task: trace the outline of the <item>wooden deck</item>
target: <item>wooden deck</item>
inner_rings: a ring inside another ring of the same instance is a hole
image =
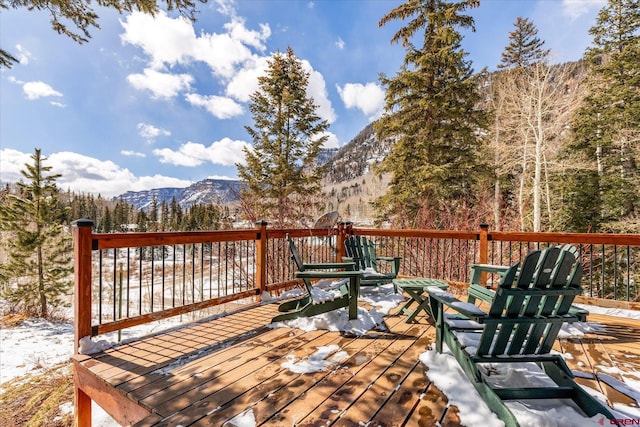
[[[214,320],[192,324],[180,329],[151,336],[90,356],[75,356],[76,379],[87,393],[119,422],[139,426],[222,426],[228,420],[251,408],[258,426],[431,426],[439,423],[444,426],[460,425],[456,407],[447,407],[447,398],[430,382],[418,357],[433,340],[433,329],[424,317],[418,317],[418,323],[407,324],[403,314],[393,314],[385,318],[388,331],[370,331],[367,335],[358,337],[332,332],[267,327],[277,310],[276,304],[249,307]],[[571,368],[589,374],[599,372],[620,378],[613,370],[640,372],[640,321],[591,315],[588,320],[602,325],[602,331],[577,340],[562,341],[557,346],[558,351],[574,355],[567,360]],[[298,374],[282,366],[286,361],[306,359],[320,348],[334,344],[349,355],[347,359],[336,363],[325,371]],[[636,405],[635,401],[601,382],[580,378],[583,383],[603,392],[613,401]]]

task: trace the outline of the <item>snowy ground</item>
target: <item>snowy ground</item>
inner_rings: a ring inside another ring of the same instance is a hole
[[[29,373],[40,373],[60,363],[68,361],[73,352],[73,328],[71,323],[55,323],[39,320],[27,320],[18,326],[0,330],[0,393],[2,383]],[[430,378],[449,398],[449,404],[459,406],[461,421],[467,425],[499,426],[503,425],[483,403],[453,357],[445,352],[439,355],[432,349],[420,355]],[[344,309],[309,318],[284,322],[273,327],[290,326],[305,330],[322,329],[349,331],[358,334],[382,325],[382,316],[403,299],[393,293],[390,285],[381,288],[363,288],[361,299],[368,302],[375,308],[366,311],[361,309],[357,320],[349,321]],[[525,406],[517,402],[510,407],[516,413],[522,426],[570,426],[601,425],[602,418],[586,419],[564,402],[553,402],[536,407]],[[305,373],[328,369],[349,355],[336,346],[318,349],[309,359],[301,360],[289,358],[282,366],[299,373]],[[498,380],[511,381],[516,377],[520,383],[527,381],[541,381],[535,365],[522,364],[497,373]],[[634,397],[640,405],[640,372],[627,373],[624,384],[610,377],[612,386]],[[180,318],[151,325],[146,325],[123,332],[122,340],[174,327],[180,324]],[[615,408],[614,414],[620,419],[636,424],[640,423],[640,409],[620,405]],[[117,424],[98,406],[94,404],[93,417],[95,427],[113,427]],[[589,306],[584,307],[591,312],[630,318],[640,319],[640,312],[620,310],[610,310]],[[239,427],[253,427],[253,412],[249,409],[234,419],[235,425]],[[331,289],[325,289],[313,298],[331,298]],[[564,330],[564,334],[581,334],[580,328]],[[116,339],[116,335],[112,334],[103,338],[111,345]],[[590,391],[604,402],[604,397],[595,391]],[[71,412],[74,408],[65,404],[65,410]],[[596,327],[587,323],[584,328]]]

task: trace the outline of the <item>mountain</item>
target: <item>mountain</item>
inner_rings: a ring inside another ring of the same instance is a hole
[[[206,179],[195,183],[185,188],[162,188],[135,192],[130,191],[114,198],[114,200],[122,200],[133,205],[138,209],[149,209],[155,197],[159,206],[164,201],[169,204],[173,197],[183,209],[187,209],[192,205],[197,203],[204,204],[212,203],[221,204],[233,203],[238,200],[238,195],[243,185],[242,181],[232,180]]]
[[[337,148],[329,148],[325,149],[321,149],[316,160],[316,165],[321,166],[327,163],[333,159],[337,154],[340,150]]]
[[[325,177],[328,183],[335,184],[355,179],[373,172],[373,166],[381,161],[388,156],[391,151],[394,141],[390,139],[380,141],[376,138],[373,124],[371,123],[365,127],[362,131],[348,143],[339,149],[333,158],[331,167],[327,170]]]
[[[318,165],[329,164],[323,180],[328,199],[327,208],[331,210],[343,208],[353,211],[356,202],[359,206],[367,206],[369,201],[378,196],[378,191],[384,191],[386,182],[373,178],[372,166],[385,158],[391,152],[392,140],[381,141],[376,140],[373,125],[369,124],[353,139],[341,148],[324,149],[320,151],[317,160]],[[174,197],[180,206],[185,209],[196,203],[232,203],[238,200],[238,194],[243,185],[241,181],[206,179],[185,188],[162,188],[136,192],[130,191],[114,198],[114,200],[122,200],[133,205],[138,209],[149,209],[155,197],[159,205],[163,201],[170,203]],[[359,199],[352,204],[350,200],[345,204],[344,202],[356,195]],[[376,188],[367,188],[374,184]]]

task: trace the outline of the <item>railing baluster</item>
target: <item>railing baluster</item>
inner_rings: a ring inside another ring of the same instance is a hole
[[[143,267],[143,257],[142,252],[144,249],[144,247],[140,247],[138,252],[139,260],[139,288],[138,315],[142,315],[143,314],[142,310],[143,294],[142,296],[143,286],[143,278],[144,274]]]
[[[161,259],[161,271],[162,275],[161,290],[161,310],[165,310],[165,293],[166,281],[165,276],[166,278],[165,271],[165,246],[161,246],[161,255],[160,253]]]
[[[176,244],[172,245],[172,278],[172,308],[176,306]]]
[[[103,319],[102,314],[102,308],[103,300],[102,302],[103,294],[103,277],[102,273],[103,261],[103,251],[99,251],[99,263],[98,267],[99,271],[98,298],[98,324],[102,324]]]
[[[605,299],[608,295],[604,293],[606,292],[605,279],[606,258],[605,251],[605,246],[603,243],[601,253],[601,272],[602,270],[601,277],[602,294]]]
[[[126,315],[128,317],[130,317],[130,303],[129,305],[130,299],[130,279],[131,281],[130,274],[131,266],[130,259],[131,253],[130,248],[127,248],[127,285],[126,302],[127,300]]]
[[[151,252],[151,268],[150,291],[150,310],[153,314],[154,310],[154,295],[155,261],[155,246],[150,246]]]
[[[626,287],[627,301],[631,301],[630,285],[631,281],[630,264],[631,259],[630,254],[630,248],[631,247],[627,246],[626,255],[627,260],[626,258],[627,263],[626,272],[627,278],[626,283]]]

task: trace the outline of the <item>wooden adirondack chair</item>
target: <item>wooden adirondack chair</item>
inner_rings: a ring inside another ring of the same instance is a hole
[[[582,275],[582,267],[573,254],[556,247],[542,251],[533,251],[526,256],[521,266],[517,263],[508,268],[503,274],[487,313],[470,302],[463,302],[439,288],[428,288],[431,307],[436,319],[436,350],[441,353],[445,342],[461,366],[465,373],[492,411],[509,426],[518,426],[518,421],[503,401],[513,400],[570,398],[590,417],[600,413],[616,423],[615,418],[606,407],[575,383],[573,375],[560,354],[551,354],[551,348],[563,323],[580,321],[581,315],[569,313],[574,298],[582,292],[580,282]],[[532,386],[500,387],[492,383],[486,364],[501,365],[534,361],[556,386]],[[456,315],[443,312],[446,306],[457,313]]]
[[[484,264],[471,264],[470,284],[468,290],[468,302],[474,303],[478,300],[486,302],[491,302],[495,295],[495,291],[488,288],[481,284],[481,275],[483,272],[496,274],[503,277],[510,268],[509,266],[503,266]],[[571,260],[575,261],[579,255],[579,251],[577,247],[569,244],[564,244],[557,247],[560,251],[556,261],[554,268],[559,268],[563,263],[566,256],[572,257]],[[589,312],[572,305],[570,309],[570,313],[579,316],[579,321],[585,322]],[[517,278],[521,270],[517,269],[516,278]],[[543,258],[539,258],[540,263]]]
[[[280,304],[278,310],[284,313],[273,317],[272,323],[303,317],[312,316],[348,306],[349,319],[357,319],[357,304],[360,282],[360,273],[353,262],[333,263],[304,263],[291,237],[286,235],[292,259],[298,269],[295,276],[303,281],[305,293],[300,297]],[[340,297],[329,301],[313,301],[313,285],[312,281],[317,279],[348,279],[349,283],[340,286]],[[334,271],[337,269],[344,269],[341,271]]]
[[[470,284],[480,285],[482,276],[483,273],[496,274],[502,277],[511,266],[505,265],[481,264],[471,264],[470,267],[471,270],[470,275]],[[577,258],[579,254],[579,250],[576,246],[569,244],[565,244],[559,247],[562,252],[567,252],[573,254]]]
[[[354,262],[362,272],[362,276],[360,282],[360,286],[376,286],[391,283],[397,276],[400,265],[401,257],[381,257],[376,255],[375,246],[374,242],[363,236],[353,235],[345,239],[345,248],[347,256],[342,258],[344,262]],[[390,263],[390,272],[380,272],[378,269],[378,262],[383,262]],[[393,289],[397,292],[395,284]]]

